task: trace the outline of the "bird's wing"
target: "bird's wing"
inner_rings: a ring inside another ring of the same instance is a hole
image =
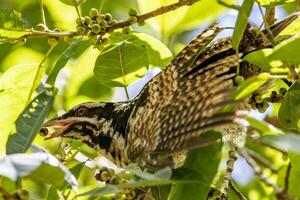
[[[196,138],[200,135],[216,126],[233,123],[236,117],[235,112],[220,113],[220,110],[226,105],[232,103],[229,97],[230,89],[228,89],[232,84],[232,78],[236,75],[230,72],[231,68],[237,66],[239,60],[233,51],[231,50],[230,39],[220,40],[210,47],[206,48],[211,41],[222,29],[212,26],[204,31],[181,51],[164,70],[150,81],[144,89],[129,122],[129,126],[127,142],[127,153],[130,159],[136,161],[140,161],[151,160],[151,154],[159,152],[170,153],[177,151],[183,147],[187,150],[188,143]]]

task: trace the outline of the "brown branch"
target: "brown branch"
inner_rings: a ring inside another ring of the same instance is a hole
[[[76,31],[61,32],[57,31],[39,31],[33,30],[29,29],[31,30],[16,30],[18,31],[29,32],[23,36],[19,38],[13,39],[0,39],[0,43],[3,42],[17,42],[22,40],[25,38],[29,38],[50,37],[56,37],[61,38],[71,36],[71,37],[84,35],[86,34],[80,34]],[[146,20],[175,10],[181,7],[193,5],[195,3],[201,1],[199,0],[179,0],[178,2],[165,6],[163,6],[152,11],[141,15],[137,16],[137,21],[136,23],[142,22]],[[103,35],[107,33],[113,32],[114,30],[135,24],[135,23],[130,22],[130,20],[125,20],[109,26],[107,27],[106,28],[105,32],[101,33]]]
[[[240,155],[245,158],[245,159],[250,166],[251,166],[254,171],[255,175],[263,182],[268,186],[273,187],[274,190],[276,194],[278,194],[282,193],[282,189],[275,183],[264,175],[262,170],[261,169],[257,164],[255,160],[252,158],[251,157],[244,148],[240,148],[239,151]]]
[[[258,153],[250,149],[246,148],[245,149],[249,155],[250,156],[257,162],[264,166],[265,167],[269,169],[274,173],[278,173],[278,171],[272,164],[272,163],[268,161],[268,160]]]
[[[232,180],[229,182],[229,186],[236,195],[240,200],[247,200],[247,199],[238,189],[234,184]]]

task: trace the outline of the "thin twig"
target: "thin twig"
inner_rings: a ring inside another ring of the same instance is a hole
[[[286,194],[288,193],[289,185],[289,181],[290,173],[292,166],[290,161],[289,164],[288,164],[285,178],[284,185],[283,193],[287,193]]]
[[[264,166],[265,167],[269,169],[274,173],[278,173],[278,171],[272,164],[272,163],[268,161],[268,160],[258,153],[250,149],[246,148],[245,149],[249,155],[250,156],[257,162]]]
[[[75,6],[76,12],[79,18],[81,17],[80,11],[79,10],[79,6],[77,5]]]
[[[25,38],[30,38],[51,37],[55,37],[62,38],[68,36],[77,36],[86,35],[84,34],[80,34],[76,31],[61,32],[55,31],[38,31],[30,29],[26,29],[28,30],[12,30],[15,31],[27,32],[22,36],[18,38],[12,39],[0,39],[0,43],[8,42],[15,43],[19,41],[21,41]],[[165,6],[163,6],[152,11],[141,15],[137,16],[137,21],[136,23],[142,22],[146,20],[154,17],[160,15],[173,11],[181,7],[185,6],[189,6],[200,1],[201,0],[179,0],[181,1]],[[110,33],[117,29],[132,25],[133,23],[128,20],[125,20],[109,26],[106,29],[102,34]],[[80,17],[80,14],[78,8],[77,9],[77,13]]]
[[[230,149],[228,153],[228,159],[226,164],[227,164],[226,170],[224,175],[224,179],[223,188],[221,190],[223,196],[227,196],[228,190],[229,185],[232,178],[232,173],[234,166],[234,164],[237,159],[237,149],[234,145],[230,146]]]
[[[99,9],[100,14],[102,11],[102,10],[104,3],[105,0],[101,0],[101,1],[98,11]]]
[[[46,54],[38,66],[38,69],[37,70],[33,81],[32,86],[29,93],[27,100],[27,104],[26,102],[27,105],[30,101],[30,100],[35,88],[33,87],[37,84],[34,83],[36,82],[39,75],[41,69],[43,65],[43,64],[46,60],[56,45],[52,45],[49,50],[48,50]]]
[[[244,157],[248,164],[251,166],[254,171],[255,175],[263,182],[268,186],[272,187],[274,190],[276,194],[278,194],[282,192],[282,189],[275,183],[264,175],[261,169],[257,164],[253,158],[251,158],[251,157],[244,148],[239,148],[239,152],[242,157]]]
[[[229,186],[239,199],[240,200],[247,200],[247,199],[238,189],[234,184],[232,180],[229,182]]]
[[[278,148],[266,143],[256,139],[249,137],[248,136],[248,141],[258,144],[259,144],[272,149],[282,153],[283,155],[287,155],[287,152],[283,150]]]
[[[46,21],[44,9],[44,5],[43,0],[40,0],[40,6],[41,20],[44,25],[46,25]]]

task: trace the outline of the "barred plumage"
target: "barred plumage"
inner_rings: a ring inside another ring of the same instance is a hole
[[[234,88],[233,79],[236,75],[236,70],[241,58],[232,48],[230,38],[220,39],[207,46],[222,29],[214,26],[210,26],[189,44],[171,61],[169,65],[149,82],[135,99],[131,101],[118,103],[84,103],[77,106],[65,114],[46,123],[44,127],[56,125],[63,126],[60,130],[52,134],[48,138],[60,136],[79,139],[93,147],[103,151],[110,158],[120,165],[132,162],[153,168],[160,168],[166,166],[173,166],[172,156],[176,153],[199,147],[211,142],[201,136],[209,130],[237,123],[245,114],[235,109],[226,112],[222,111],[224,106],[236,103],[229,95]],[[270,44],[263,41],[261,37],[256,38],[251,30],[247,30],[243,39],[239,52],[244,53],[267,46]],[[246,70],[251,65],[241,63],[241,67],[247,68],[241,71],[243,76],[248,77],[260,71]],[[278,31],[278,26],[273,26],[274,30]],[[281,30],[284,26],[280,22]]]

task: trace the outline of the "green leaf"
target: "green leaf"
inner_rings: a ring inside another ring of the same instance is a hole
[[[27,178],[43,183],[49,184],[57,188],[61,188],[66,182],[70,185],[75,189],[77,188],[77,182],[75,178],[66,167],[61,164],[55,157],[47,153],[42,153],[24,154],[18,153],[16,154],[8,155],[0,160],[0,175],[6,177],[10,178],[11,180],[15,181],[21,178]]]
[[[4,73],[0,79],[0,105],[2,113],[6,113],[0,116],[0,133],[1,137],[0,146],[4,147],[7,141],[9,134],[15,131],[15,122],[20,114],[26,106],[28,99],[29,94],[35,79],[36,75],[38,72],[38,64],[32,64],[28,65],[18,65],[11,67]],[[36,79],[36,80],[40,80],[43,74],[44,73],[40,73]],[[5,148],[0,148],[0,154],[4,154]]]
[[[219,143],[212,146],[210,146],[191,151],[188,155],[182,168],[187,169],[194,171],[194,181],[199,177],[202,183],[192,184],[175,184],[172,189],[170,194],[168,200],[183,200],[181,199],[189,200],[202,199],[206,199],[208,193],[212,182],[218,170],[218,168],[221,158],[221,149],[222,145],[223,144]],[[220,133],[210,131],[206,135],[207,137],[216,138],[220,138]],[[202,181],[205,180],[205,182]]]
[[[240,8],[237,18],[236,22],[235,27],[232,38],[232,43],[233,49],[238,50],[240,42],[241,42],[244,32],[247,26],[248,20],[248,18],[252,9],[254,2],[253,0],[245,0]]]
[[[87,0],[59,0],[63,3],[71,6],[76,6],[80,5],[86,1]]]
[[[5,29],[15,30],[18,29],[24,29],[25,22],[23,20],[21,14],[14,10],[10,9],[0,9],[0,28]]]
[[[291,129],[298,129],[299,131],[300,126],[299,122],[300,118],[300,84],[298,83],[294,83],[288,90],[281,105],[279,109],[278,116],[280,121],[284,127]]]
[[[51,85],[54,86],[56,78],[59,72],[66,64],[69,60],[75,53],[75,52],[78,48],[82,40],[82,38],[80,38],[72,43],[62,54],[58,59],[48,78],[46,82]]]
[[[58,194],[57,189],[53,188],[55,187],[50,187],[50,189],[48,191],[47,196],[47,200],[59,200],[60,198]]]
[[[260,137],[259,140],[265,143],[275,147],[284,151],[289,151],[287,152],[293,153],[300,154],[300,136],[296,134],[288,133],[289,134],[275,135],[268,135]]]
[[[300,154],[290,153],[288,154],[291,164],[291,169],[289,177],[289,184],[288,191],[289,197],[295,199],[299,199],[300,197],[300,189],[299,191],[300,185],[299,179],[300,175],[300,167],[299,169],[300,163]],[[298,144],[299,146],[299,143]]]
[[[288,38],[294,35],[295,35],[300,32],[300,18],[298,15],[297,19],[296,19],[283,30],[277,35],[275,39],[276,41],[280,41],[284,39]]]
[[[20,153],[25,152],[28,148],[39,130],[44,120],[48,114],[53,103],[54,99],[53,92],[45,91],[39,95],[31,101],[31,102],[19,116],[16,122],[16,133],[10,136],[9,137],[6,146],[6,150],[7,154]]]
[[[130,173],[135,175],[140,178],[146,180],[153,180],[166,179],[170,179],[172,174],[172,169],[168,167],[162,169],[153,174],[150,173],[145,171],[141,171],[139,168],[132,166],[129,165],[129,166],[125,168],[125,170],[130,172]]]
[[[109,87],[125,87],[137,80],[146,73],[147,69],[149,65],[149,60],[147,52],[147,48],[143,45],[142,46],[138,46],[130,42],[126,41],[116,45],[112,45],[103,50],[97,59],[94,70],[94,74],[97,80],[102,84]]]
[[[300,64],[300,58],[298,54],[299,47],[300,43],[300,34],[297,35],[286,40],[277,45],[272,49],[267,48],[252,52],[246,55],[243,59],[263,69],[264,71],[274,73],[287,74],[288,70],[287,66],[284,65],[284,62],[288,62],[289,64],[293,64],[297,65]]]
[[[299,51],[300,41],[300,34],[299,34],[284,41],[277,45],[273,48],[273,53],[268,56],[269,59],[273,60],[277,60],[286,61],[290,64],[300,64],[300,57],[298,51]]]
[[[286,4],[289,3],[296,1],[294,0],[255,0],[260,6],[267,7],[273,6]]]
[[[262,73],[258,75],[250,78],[244,81],[243,84],[239,86],[237,90],[235,90],[232,94],[235,99],[241,99],[248,96],[249,95],[266,83],[269,79],[270,81],[270,75],[267,73]]]
[[[176,33],[193,29],[198,28],[202,24],[208,21],[213,21],[219,17],[221,13],[227,9],[229,9],[221,5],[215,0],[202,0],[190,6],[185,6],[168,13],[163,14],[147,20],[152,27],[154,29],[158,32],[162,34],[162,35],[166,42],[169,38],[169,37]],[[140,12],[143,13],[149,12],[160,7],[169,5],[178,1],[171,0],[153,0],[149,1],[139,0],[137,1]],[[237,1],[233,0],[223,0],[228,4],[233,4]]]
[[[93,75],[93,69],[97,58],[100,52],[96,49],[91,46],[78,56],[76,62],[68,64],[68,68],[70,72],[70,76],[67,83],[66,88],[66,92],[65,96],[66,100],[66,108],[69,109],[78,104],[83,102],[102,101],[110,101],[112,93],[112,89],[108,87],[104,86],[97,81]],[[77,75],[80,74],[80,76]]]
[[[82,196],[89,196],[91,197],[95,196],[99,197],[110,194],[114,194],[119,192],[122,191],[115,186],[111,185],[107,185],[103,187],[98,187],[94,189],[88,191],[80,194],[76,196],[79,196],[77,197]]]
[[[246,55],[243,59],[259,67],[266,72],[269,72],[271,67],[270,60],[266,58],[273,53],[273,49],[265,48],[267,49],[264,49],[252,52]]]
[[[172,54],[168,48],[160,41],[149,35],[148,34],[135,32],[131,34],[123,34],[119,32],[114,32],[114,33],[110,35],[109,39],[111,44],[122,42],[125,40],[129,42],[131,42],[137,46],[141,46],[144,45],[146,46],[149,59],[149,64],[151,64],[155,66],[164,67],[170,62],[172,58]]]
[[[259,120],[256,119],[251,117],[247,117],[247,120],[251,126],[252,127],[259,131],[264,135],[268,135],[272,134],[272,135],[280,133],[284,133],[279,129],[277,128],[265,121]]]

